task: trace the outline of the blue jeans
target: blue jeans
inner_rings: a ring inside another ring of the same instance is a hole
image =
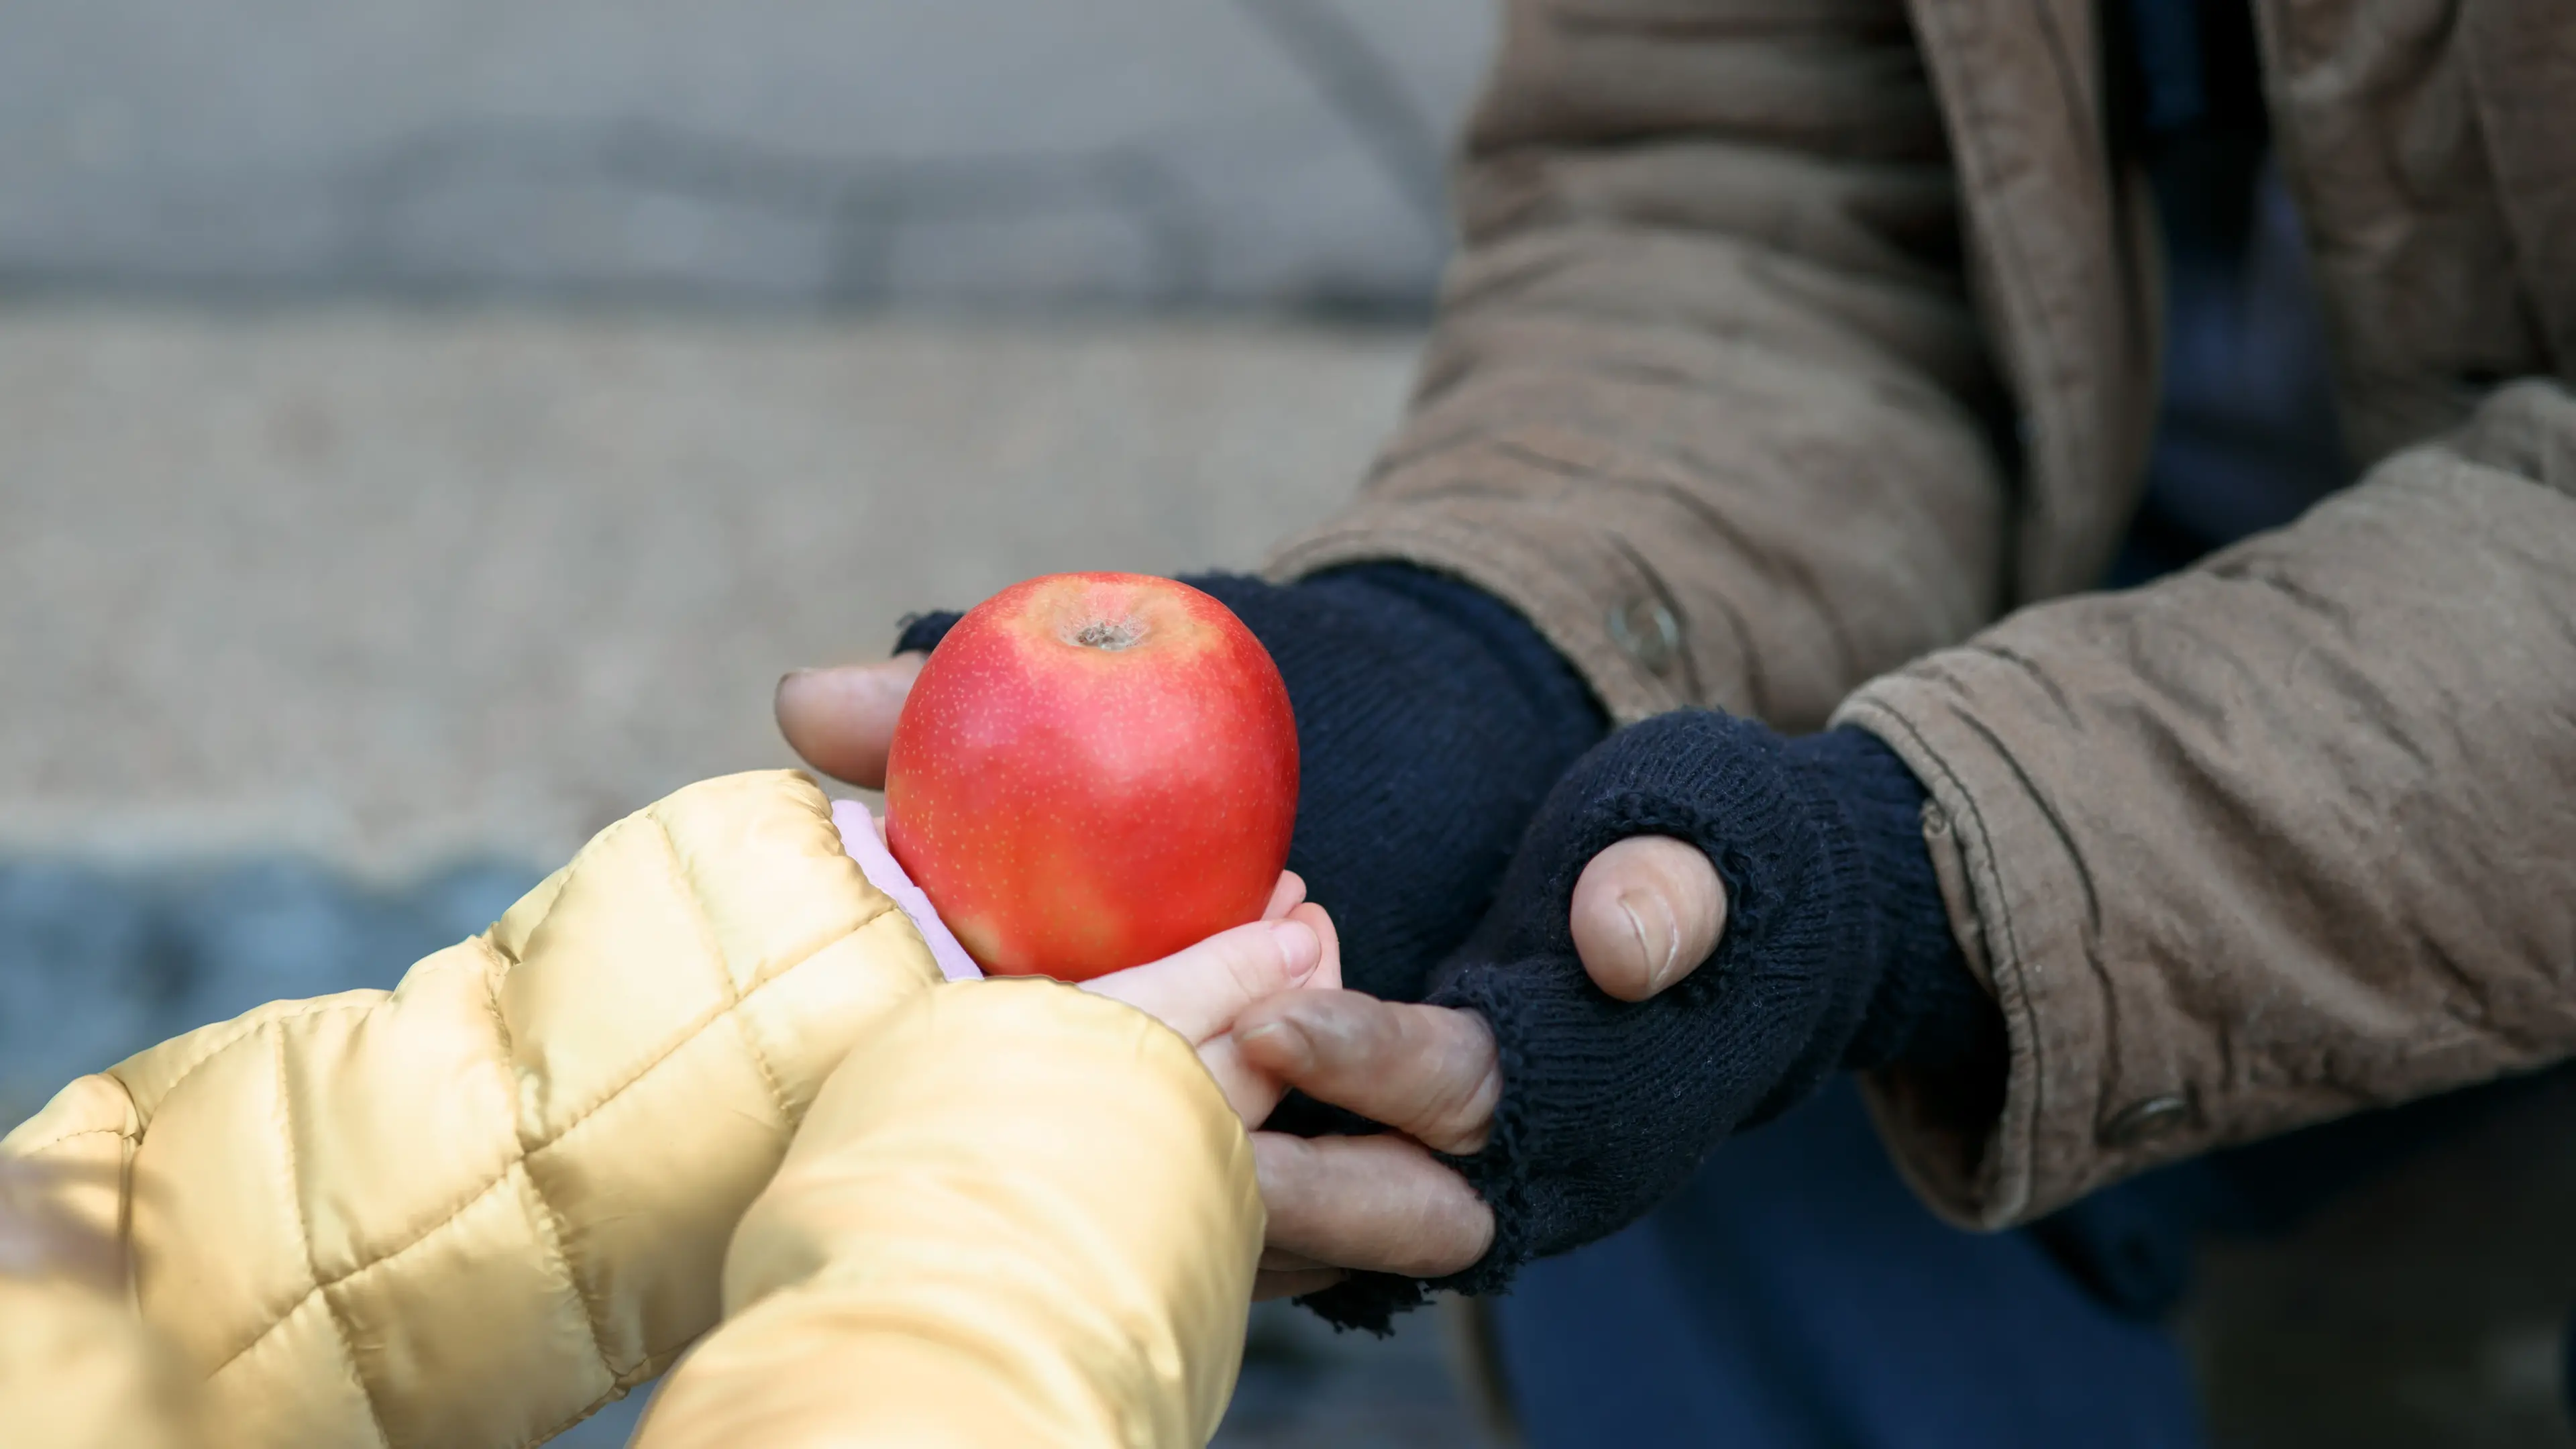
[[[1578,1252],[1532,1265],[1494,1308],[1503,1369],[1530,1449],[1724,1444],[1732,1449],[2013,1449],[2017,1446],[2193,1446],[2203,1442],[2191,1383],[2179,1350],[2162,1329],[2117,1313],[2080,1287],[2029,1233],[1971,1234],[1940,1224],[1899,1180],[1851,1082],[1843,1079],[1777,1122],[1725,1144],[1678,1197],[1632,1228]]]

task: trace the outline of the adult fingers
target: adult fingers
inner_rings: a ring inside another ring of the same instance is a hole
[[[1447,1153],[1469,1153],[1484,1145],[1501,1085],[1493,1038],[1480,1016],[1447,1008],[1384,1002],[1359,992],[1317,989],[1283,995],[1252,1005],[1235,1024],[1235,1037],[1249,1063],[1320,1100],[1346,1108]]]
[[[881,663],[800,670],[781,678],[774,697],[775,718],[786,742],[804,761],[826,774],[867,789],[883,787],[887,752],[905,699],[927,656],[918,651],[901,654]]]
[[[1269,1217],[1267,1247],[1317,1263],[1417,1277],[1437,1277],[1462,1270],[1481,1258],[1493,1240],[1492,1213],[1460,1174],[1436,1161],[1418,1142],[1396,1135],[1307,1139],[1266,1132],[1253,1134],[1256,1169]]]
[[[1258,921],[1223,932],[1164,959],[1090,980],[1084,988],[1127,1002],[1165,1022],[1195,1046],[1226,1032],[1252,1003],[1304,984],[1323,965],[1329,921],[1320,907],[1310,903],[1298,905],[1278,920]]]
[[[1255,1301],[1299,1297],[1328,1288],[1342,1281],[1347,1275],[1343,1270],[1330,1268],[1300,1270],[1258,1270],[1252,1296]]]
[[[1231,1035],[1220,1034],[1197,1044],[1197,1056],[1238,1117],[1250,1128],[1257,1128],[1276,1108],[1286,1089],[1275,1079],[1246,1063]]]
[[[1703,851],[1688,842],[1664,836],[1638,836],[1614,843],[1593,857],[1579,878],[1572,896],[1570,927],[1576,950],[1589,976],[1606,994],[1623,1001],[1644,1001],[1686,978],[1715,951],[1727,919],[1725,885]]]

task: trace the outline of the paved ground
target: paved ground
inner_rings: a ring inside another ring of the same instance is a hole
[[[1246,324],[965,327],[352,311],[223,315],[80,309],[0,314],[0,848],[120,855],[283,847],[370,872],[423,867],[466,854],[556,860],[601,825],[690,778],[789,761],[768,724],[771,684],[795,665],[879,653],[906,610],[968,603],[1017,578],[1072,566],[1167,570],[1240,564],[1347,493],[1400,402],[1412,345],[1406,336]]]
[[[1243,562],[1344,495],[1399,404],[1410,338],[1265,324],[836,325],[695,318],[336,310],[222,314],[91,308],[0,311],[0,999],[0,1126],[63,1080],[165,1035],[268,999],[388,982],[413,958],[478,927],[596,827],[693,777],[789,762],[767,723],[771,682],[793,664],[880,652],[903,610],[973,600],[1018,577],[1077,565],[1164,570]],[[1427,1318],[1385,1343],[1336,1337],[1284,1308],[1261,1315],[1227,1445],[1474,1445]],[[563,1443],[621,1443],[631,1403]]]

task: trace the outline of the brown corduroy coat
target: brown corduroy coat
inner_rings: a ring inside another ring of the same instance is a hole
[[[2336,357],[2346,440],[2366,475],[2304,519],[2140,591],[2089,595],[2134,508],[2158,397],[2156,233],[2144,185],[2108,146],[2094,0],[1511,0],[1502,54],[1458,174],[1464,238],[1407,422],[1352,506],[1272,558],[1278,576],[1395,557],[1463,576],[1518,605],[1625,721],[1682,705],[1722,706],[1798,730],[1842,720],[1887,739],[1931,790],[1925,825],[1960,940],[2010,1025],[2010,1089],[1999,1116],[1958,1111],[1936,1083],[1887,1077],[1872,1089],[1891,1147],[1926,1199],[1957,1221],[1991,1227],[2028,1220],[2118,1177],[2194,1152],[2560,1060],[2576,1052],[2576,391],[2576,9],[2559,0],[2382,4],[2255,0],[2280,166],[2301,209]]]

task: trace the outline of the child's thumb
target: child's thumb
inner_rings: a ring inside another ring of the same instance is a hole
[[[1308,984],[1326,963],[1332,927],[1320,907],[1302,903],[1281,919],[1255,922],[1221,933],[1164,959],[1086,982],[1085,988],[1126,1002],[1164,1022],[1195,1046],[1224,1033],[1242,1012],[1261,999]]]

